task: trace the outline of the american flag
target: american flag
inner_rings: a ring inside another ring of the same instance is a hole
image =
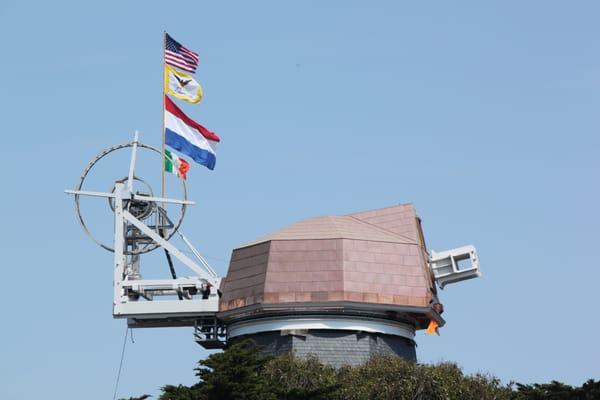
[[[165,53],[164,55],[165,63],[188,72],[195,73],[199,60],[198,54],[186,48],[167,34],[165,33],[166,37],[165,44]]]

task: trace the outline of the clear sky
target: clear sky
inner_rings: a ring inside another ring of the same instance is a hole
[[[62,398],[111,399],[126,322],[112,319],[112,255],[89,242],[76,222],[71,199],[61,191],[72,188],[88,160],[107,145],[128,141],[138,128],[144,142],[160,146],[163,29],[202,57],[196,76],[206,95],[199,105],[181,105],[187,113],[222,136],[214,172],[194,164],[189,176],[190,196],[199,203],[189,211],[183,229],[221,274],[225,274],[232,248],[305,217],[344,213],[412,202],[421,216],[429,249],[442,250],[473,242],[479,250],[483,278],[448,287],[441,294],[447,324],[437,338],[418,333],[418,359],[423,362],[456,361],[468,372],[487,371],[506,381],[539,382],[554,379],[577,385],[589,378],[600,379],[598,295],[600,107],[600,5],[593,1],[403,2],[310,1],[166,2],[3,1],[0,5],[0,32],[4,38],[0,105],[4,143],[2,214],[0,397],[7,399]],[[134,331],[135,343],[128,343],[118,395],[155,394],[163,384],[194,383],[193,367],[208,353],[193,342],[190,328]],[[127,170],[118,166],[100,177],[121,178]],[[167,271],[162,259],[156,257],[156,271]]]

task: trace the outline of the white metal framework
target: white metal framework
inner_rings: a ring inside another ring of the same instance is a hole
[[[133,181],[143,181],[134,175],[138,147],[161,153],[158,149],[138,143],[138,133],[136,132],[134,141],[128,144],[114,147],[103,152],[90,163],[84,172],[76,189],[64,191],[75,196],[77,214],[82,225],[91,238],[104,248],[114,252],[114,288],[113,317],[118,318],[130,318],[130,324],[134,324],[137,319],[170,320],[170,326],[177,326],[179,320],[183,326],[185,318],[214,317],[218,310],[220,278],[190,242],[179,230],[185,207],[195,203],[186,199],[176,199],[156,197],[149,193],[133,192]],[[105,156],[115,149],[131,146],[131,156],[128,177],[116,181],[112,192],[98,192],[81,190],[87,174],[99,159]],[[79,196],[103,197],[111,200],[109,203],[114,212],[114,241],[111,246],[100,242],[93,237],[85,224],[79,208]],[[140,268],[141,254],[163,247],[172,272],[172,279],[143,279]],[[177,233],[198,261],[193,260],[167,240]],[[171,255],[194,273],[189,277],[176,277],[172,264]],[[181,217],[174,223],[170,220],[164,207],[165,203],[182,205]]]
[[[439,286],[443,289],[445,285],[479,277],[482,275],[479,269],[479,261],[475,247],[471,245],[461,247],[437,253],[433,250],[429,262],[434,275],[435,279]],[[469,265],[461,269],[459,262],[469,260]]]

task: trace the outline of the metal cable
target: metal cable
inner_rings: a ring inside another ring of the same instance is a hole
[[[120,379],[122,368],[124,357],[127,340],[128,332],[129,327],[126,327],[126,329],[123,343],[121,355],[118,372],[115,384],[113,396],[113,400],[115,400],[117,395],[118,387]]]

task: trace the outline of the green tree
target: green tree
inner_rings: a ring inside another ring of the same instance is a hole
[[[201,399],[212,400],[263,400],[276,399],[269,388],[263,373],[266,365],[271,358],[262,355],[259,349],[251,341],[244,341],[230,346],[223,352],[210,355],[207,359],[199,362],[200,367],[196,369],[196,374],[200,380],[197,389]]]
[[[204,399],[199,392],[197,385],[190,387],[182,385],[175,386],[173,385],[167,385],[162,388],[162,393],[158,400],[200,400]]]
[[[535,384],[529,385],[517,384],[517,392],[518,390],[517,400],[570,400],[575,399],[574,395],[574,391],[572,387],[556,381],[553,381],[548,384]]]
[[[580,392],[581,400],[595,400],[600,399],[600,381],[595,381],[590,379],[581,386],[581,388],[576,389]]]
[[[363,366],[353,367],[343,367],[339,372],[339,379],[341,387],[337,398],[342,399],[354,400],[371,399],[408,399],[412,394],[417,392],[417,386],[424,382],[420,382],[416,375],[417,365],[397,358],[380,357],[372,359]]]
[[[330,366],[323,365],[316,357],[310,356],[306,359],[297,358],[292,354],[288,354],[274,358],[268,362],[263,372],[263,374],[271,391],[278,399],[287,400],[321,400],[333,398],[340,386],[337,380],[337,373],[336,369]]]
[[[192,386],[164,386],[159,400],[328,400],[600,400],[600,381],[589,380],[580,387],[574,387],[555,381],[545,384],[512,384],[504,385],[495,377],[483,374],[465,375],[459,366],[453,363],[442,363],[433,365],[413,363],[397,357],[377,357],[363,365],[354,367],[347,366],[337,369],[323,364],[315,357],[299,358],[291,354],[275,357],[264,357],[252,342],[240,342],[200,362],[196,372],[200,382]],[[133,398],[128,400],[140,400],[145,397]]]
[[[547,384],[531,384],[527,385],[521,384],[517,384],[517,394],[515,398],[518,400],[595,400],[600,399],[600,381],[595,381],[590,379],[580,387],[573,387],[557,381],[552,381]]]
[[[512,399],[512,391],[509,386],[504,386],[495,378],[483,375],[465,376],[461,370],[456,364],[446,363],[435,365],[420,365],[395,357],[381,357],[373,359],[362,366],[340,369],[340,376],[341,386],[337,399],[364,400],[368,399],[379,400],[397,399],[402,400],[508,400]]]

